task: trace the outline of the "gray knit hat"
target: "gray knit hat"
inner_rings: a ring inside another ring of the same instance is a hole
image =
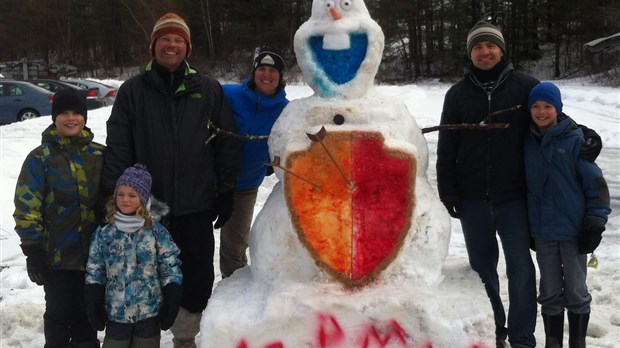
[[[116,187],[123,186],[127,186],[132,188],[136,190],[140,196],[142,202],[145,206],[148,204],[150,197],[150,193],[152,181],[152,178],[145,165],[137,163],[132,167],[127,168],[119,178],[116,183]]]
[[[505,42],[502,33],[496,26],[484,21],[480,21],[474,25],[469,32],[467,38],[467,52],[469,56],[474,46],[480,42],[484,41],[488,41],[492,42],[496,44],[501,48],[504,53],[506,52]]]

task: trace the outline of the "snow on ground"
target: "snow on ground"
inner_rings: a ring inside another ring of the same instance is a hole
[[[612,211],[602,243],[596,253],[600,263],[598,269],[589,268],[588,285],[593,297],[592,312],[587,341],[588,347],[611,348],[620,348],[620,248],[620,89],[590,86],[580,81],[558,82],[562,91],[565,112],[578,122],[596,130],[603,138],[604,148],[597,162],[602,167],[609,185],[612,201]],[[28,152],[40,143],[40,134],[51,121],[49,115],[38,119],[0,126],[0,221],[0,347],[7,348],[19,347],[38,348],[44,345],[42,319],[44,308],[43,288],[30,282],[25,270],[25,259],[19,247],[19,239],[14,231],[13,210],[13,196],[16,180],[23,161]],[[438,125],[444,96],[449,86],[433,82],[421,84],[398,86],[378,86],[378,92],[403,100],[421,128]],[[467,269],[467,255],[459,222],[452,220],[452,238],[446,264]],[[105,124],[112,107],[89,111],[87,124],[94,132],[96,141],[104,143],[106,134]],[[424,134],[428,144],[430,161],[428,177],[435,190],[436,186],[435,162],[436,156],[437,132]],[[260,188],[255,215],[260,210],[276,180],[275,176],[270,176]],[[304,85],[287,86],[288,97],[292,100],[312,95],[312,90]],[[544,344],[544,334],[542,321],[538,318],[536,337],[540,347]],[[506,280],[503,263],[500,259],[503,298],[507,300]],[[170,332],[162,332],[162,348],[172,347]],[[106,83],[118,86],[119,81],[105,80]],[[217,246],[215,265],[219,265]],[[219,281],[219,272],[216,266],[216,282]],[[216,241],[220,237],[216,231]]]

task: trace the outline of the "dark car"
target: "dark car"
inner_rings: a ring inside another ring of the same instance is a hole
[[[98,96],[103,102],[105,106],[112,106],[116,97],[117,89],[114,87],[104,84],[100,82],[91,80],[83,79],[67,79],[62,81],[64,81],[75,85],[84,88],[96,88],[99,92]]]
[[[25,120],[38,117],[42,115],[51,115],[51,109],[54,93],[25,81],[6,80],[2,79],[0,82],[0,124],[2,124]]]
[[[29,82],[55,93],[63,89],[69,88],[73,89],[87,98],[87,109],[90,110],[99,108],[105,106],[104,103],[98,96],[99,91],[95,88],[88,89],[84,88],[65,82],[56,80],[48,79],[34,79],[32,80],[26,80]]]

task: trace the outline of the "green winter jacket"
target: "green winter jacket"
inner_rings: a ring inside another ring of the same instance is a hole
[[[31,247],[41,247],[47,253],[50,263],[55,270],[85,270],[91,236],[100,223],[95,214],[95,208],[100,196],[100,186],[105,146],[92,141],[94,136],[86,126],[80,136],[69,138],[59,136],[56,126],[52,124],[42,134],[42,144],[30,152],[23,164],[17,182],[14,200],[15,210],[13,215],[16,225],[15,229],[21,240],[22,246]]]

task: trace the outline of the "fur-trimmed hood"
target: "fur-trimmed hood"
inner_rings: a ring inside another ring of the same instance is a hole
[[[152,217],[154,222],[160,222],[163,218],[169,214],[170,210],[169,206],[163,201],[161,201],[157,199],[152,195],[151,194],[150,201],[150,213]]]

